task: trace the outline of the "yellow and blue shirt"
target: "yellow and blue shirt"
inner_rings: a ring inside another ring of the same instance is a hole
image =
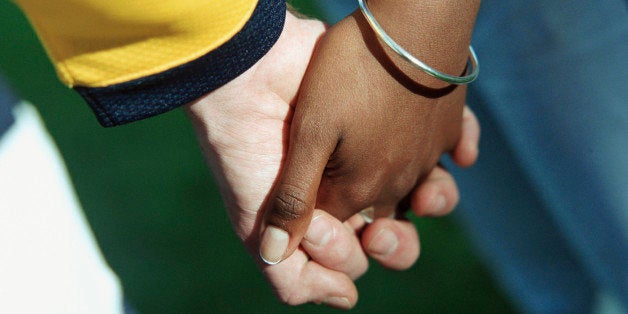
[[[225,84],[245,71],[263,57],[276,41],[282,31],[286,12],[285,0],[60,0],[51,1],[30,0],[15,0],[29,18],[53,62],[60,79],[80,93],[94,111],[100,123],[105,126],[115,126],[159,114],[190,102]]]

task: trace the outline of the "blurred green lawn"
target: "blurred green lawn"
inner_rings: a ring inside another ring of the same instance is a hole
[[[91,226],[108,261],[121,279],[127,299],[142,313],[274,312],[279,313],[313,313],[335,311],[319,306],[307,305],[294,308],[279,304],[274,298],[268,285],[231,230],[216,186],[208,172],[195,141],[191,127],[180,110],[121,127],[106,129],[99,126],[88,107],[76,94],[59,83],[41,46],[21,12],[10,2],[0,0],[0,70],[21,96],[37,106],[62,152]],[[367,274],[357,282],[361,297],[355,311],[365,313],[511,313],[513,309],[494,284],[470,248],[464,234],[450,218],[416,220],[422,239],[422,256],[415,266],[404,272],[391,272],[373,264]]]

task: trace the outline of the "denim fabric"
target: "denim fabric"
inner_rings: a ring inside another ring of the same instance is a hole
[[[2,136],[6,131],[14,122],[14,118],[12,114],[12,108],[17,104],[17,100],[10,91],[8,87],[2,79],[0,76],[0,140]]]
[[[479,56],[481,67],[480,78],[470,86],[468,102],[481,120],[482,132],[479,161],[472,169],[459,170],[452,167],[461,191],[461,205],[455,214],[466,228],[473,242],[513,301],[526,313],[572,313],[591,312],[596,298],[600,293],[611,293],[628,310],[628,12],[625,0],[576,0],[562,1],[538,0],[483,0],[472,42]],[[355,7],[355,2],[348,0],[331,3],[324,13],[328,21],[336,21]]]
[[[320,13],[320,18],[327,23],[334,24],[339,21],[343,18],[348,15],[358,7],[357,1],[353,0],[318,0],[316,1],[312,1],[311,5]]]
[[[471,170],[455,171],[462,195],[462,209],[458,213],[483,254],[513,298],[527,312],[585,312],[591,309],[594,297],[601,292],[614,294],[628,310],[628,157],[628,19],[626,3],[621,0],[543,1],[510,1],[484,0],[474,35],[474,46],[480,57],[482,72],[478,81],[470,86],[469,102],[480,117],[483,130],[480,161]]]

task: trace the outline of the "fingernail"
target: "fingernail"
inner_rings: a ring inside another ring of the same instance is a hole
[[[332,227],[330,223],[320,215],[312,220],[304,237],[307,242],[315,246],[324,246],[328,243],[332,236]]]
[[[392,254],[397,248],[398,244],[398,240],[394,232],[388,228],[384,228],[378,232],[374,238],[370,241],[368,248],[369,253],[373,255],[377,255],[382,257],[386,257]]]
[[[264,232],[260,245],[260,256],[263,261],[268,264],[273,265],[279,263],[282,259],[284,255],[288,245],[289,240],[289,236],[287,232],[281,229],[272,226],[268,226]]]
[[[440,194],[439,193],[434,199],[431,207],[432,213],[438,213],[444,210],[446,205],[447,201],[444,195]]]
[[[375,213],[375,208],[372,206],[371,206],[359,212],[359,213],[367,224],[369,224],[373,222],[373,220]]]
[[[345,297],[330,297],[323,300],[322,303],[328,306],[329,306],[342,309],[350,309],[352,306],[348,299]]]

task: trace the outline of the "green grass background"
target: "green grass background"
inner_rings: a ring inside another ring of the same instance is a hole
[[[239,313],[243,312],[304,313],[335,312],[322,306],[310,305],[291,307],[282,305],[275,300],[266,282],[231,230],[218,190],[205,165],[195,141],[192,129],[180,110],[121,127],[106,129],[99,126],[88,107],[76,94],[59,83],[45,53],[22,13],[9,1],[0,0],[0,70],[21,96],[37,106],[62,153],[94,233],[108,262],[121,279],[127,299],[140,313]],[[512,313],[513,308],[496,287],[471,249],[464,234],[451,218],[416,220],[422,239],[422,256],[416,265],[406,272],[395,272],[384,269],[373,263],[368,273],[357,281],[361,299],[354,311],[362,313]]]

